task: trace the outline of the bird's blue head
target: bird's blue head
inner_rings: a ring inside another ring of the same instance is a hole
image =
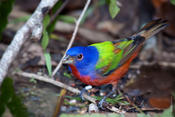
[[[93,71],[94,69],[95,71],[95,67],[98,60],[99,56],[98,50],[94,46],[90,46],[84,47],[81,46],[77,47],[73,47],[67,51],[66,56],[63,61],[63,63],[67,64],[71,64],[75,65],[78,70],[79,71],[81,75],[89,75],[89,73]]]

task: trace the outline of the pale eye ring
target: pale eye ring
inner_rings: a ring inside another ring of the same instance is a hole
[[[77,57],[78,60],[82,60],[83,59],[83,55],[81,54],[80,53]]]

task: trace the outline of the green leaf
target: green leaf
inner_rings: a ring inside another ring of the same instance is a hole
[[[68,78],[71,79],[73,77],[71,75],[66,72],[65,71],[63,75]]]
[[[6,26],[8,23],[8,16],[10,13],[12,9],[14,2],[14,0],[1,0],[0,3],[0,38],[1,40],[1,36],[3,31],[6,27]]]
[[[24,17],[17,18],[9,22],[11,24],[16,24],[22,22],[26,22],[31,16],[32,15],[28,15],[26,16],[22,16]]]
[[[46,62],[46,66],[50,77],[52,75],[52,71],[51,58],[49,53],[44,53],[45,58]]]
[[[41,43],[43,49],[46,50],[47,47],[49,42],[49,36],[47,31],[45,30],[43,30],[43,37]]]
[[[175,0],[170,0],[171,4],[175,5]]]
[[[28,113],[25,107],[22,103],[20,98],[16,95],[13,95],[12,99],[11,100],[7,105],[7,106],[10,110],[11,114],[12,112],[13,117],[28,117]]]
[[[118,13],[120,10],[120,9],[117,5],[116,0],[110,0],[109,7],[109,11],[112,18],[115,18]]]
[[[1,91],[0,101],[1,103],[1,101],[5,103],[8,103],[10,99],[14,94],[13,82],[12,79],[8,78],[5,78],[1,86],[0,93]]]
[[[37,82],[38,81],[34,78],[31,78],[29,81],[36,84]]]
[[[27,110],[23,104],[21,100],[15,93],[15,91],[13,85],[13,80],[10,78],[5,78],[1,86],[0,91],[1,95],[0,96],[0,116],[2,116],[5,111],[5,107],[9,107],[8,108],[13,116],[14,117],[28,117],[28,113]]]
[[[44,17],[43,24],[45,30],[48,25],[49,25],[50,21],[50,17],[51,16],[47,15]]]
[[[54,31],[57,20],[55,20],[50,24],[48,25],[47,30],[47,31],[50,38],[52,32]]]
[[[56,16],[56,18],[48,25],[47,30],[49,36],[49,38],[54,29],[57,21],[58,20],[58,16]],[[57,10],[61,7],[63,3],[62,0],[59,0],[54,6],[52,10],[52,13],[55,14]]]
[[[43,49],[46,50],[47,47],[49,42],[49,37],[48,33],[46,29],[49,24],[50,20],[50,16],[48,15],[46,15],[43,21],[43,35],[41,43]]]
[[[64,96],[69,99],[74,99],[78,101],[79,101],[83,100],[81,98],[76,96],[77,97],[69,96]]]
[[[63,21],[67,23],[75,23],[76,20],[75,17],[70,16],[66,15],[60,15],[59,14],[58,19]]]
[[[52,9],[52,12],[54,15],[57,11],[62,5],[63,4],[63,0],[59,0],[54,6]]]
[[[114,98],[108,98],[107,97],[106,102],[113,104],[120,103],[124,105],[128,105],[130,103],[126,103],[128,102],[122,100],[124,97],[120,94],[121,95],[118,95]],[[103,97],[97,96],[92,96],[95,98],[100,101]]]
[[[0,95],[1,93],[0,98],[0,106],[1,104],[0,109],[0,117],[2,116],[5,111],[6,104],[7,104],[12,96],[13,96],[14,90],[12,86],[13,84],[12,80],[8,78],[5,78],[1,86],[0,91]]]

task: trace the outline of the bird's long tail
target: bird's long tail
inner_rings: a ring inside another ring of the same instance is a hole
[[[135,36],[134,37],[140,36],[146,38],[144,39],[149,39],[150,38],[154,35],[158,33],[160,31],[167,27],[168,23],[167,25],[167,20],[157,19],[158,20],[154,20],[147,24],[138,32],[131,37]]]
[[[127,38],[130,42],[130,40],[134,40],[133,43],[131,43],[129,47],[128,45],[126,49],[127,53],[125,57],[125,60],[122,61],[128,60],[128,58],[131,58],[130,61],[134,60],[132,59],[136,57],[141,47],[145,41],[145,40],[150,38],[154,35],[158,33],[160,31],[164,29],[168,25],[166,20],[158,19],[156,20],[154,20],[147,24],[138,32],[128,38]],[[129,49],[129,53],[128,51]]]

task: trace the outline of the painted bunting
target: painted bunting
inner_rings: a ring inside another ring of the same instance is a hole
[[[63,63],[68,64],[71,69],[71,71],[75,77],[76,77],[81,81],[86,84],[94,86],[99,86],[107,84],[112,84],[114,88],[112,89],[115,89],[119,80],[126,74],[132,61],[138,54],[138,53],[142,46],[145,41],[160,31],[164,29],[167,25],[167,20],[158,19],[154,20],[146,25],[137,33],[127,38],[122,39],[113,41],[107,41],[99,43],[92,44],[86,47],[81,46],[75,47],[73,47],[67,51],[66,56],[63,61]],[[104,97],[103,102],[105,99]]]

